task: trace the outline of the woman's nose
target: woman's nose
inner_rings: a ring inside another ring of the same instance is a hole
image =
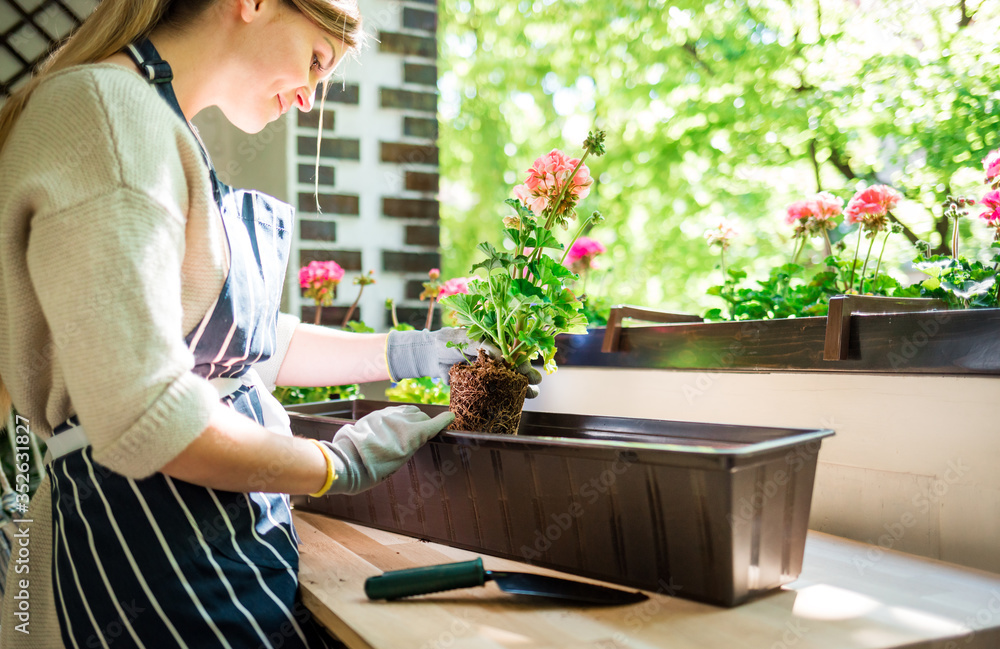
[[[314,104],[315,88],[301,87],[296,92],[296,104],[300,111],[305,112],[311,111]]]

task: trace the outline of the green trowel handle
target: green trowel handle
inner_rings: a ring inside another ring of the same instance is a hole
[[[371,599],[395,599],[410,596],[483,585],[486,577],[481,557],[471,561],[392,571],[387,572],[381,575],[368,578],[365,583],[365,593]]]

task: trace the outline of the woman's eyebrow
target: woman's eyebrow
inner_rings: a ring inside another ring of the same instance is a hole
[[[325,67],[328,69],[332,69],[333,66],[336,61],[337,52],[335,47],[331,40],[328,37],[324,36],[324,39],[331,49],[332,54],[329,61]]]

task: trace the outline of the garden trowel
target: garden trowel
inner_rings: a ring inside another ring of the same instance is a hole
[[[370,599],[385,599],[389,600],[437,592],[484,585],[486,581],[494,581],[501,590],[513,594],[551,598],[593,606],[630,604],[646,600],[647,596],[639,592],[622,590],[564,579],[528,573],[491,571],[485,570],[481,558],[470,561],[391,571],[366,579],[365,592]]]

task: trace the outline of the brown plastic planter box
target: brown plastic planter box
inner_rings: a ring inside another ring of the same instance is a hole
[[[401,470],[371,490],[354,496],[296,497],[295,506],[362,524],[483,553],[604,580],[729,607],[795,580],[800,573],[819,446],[833,431],[771,428],[532,412],[524,412],[517,437],[446,431],[430,441]],[[324,402],[289,407],[295,434],[329,440],[341,425],[392,403],[361,400]],[[432,415],[445,409],[440,406],[419,406]]]

